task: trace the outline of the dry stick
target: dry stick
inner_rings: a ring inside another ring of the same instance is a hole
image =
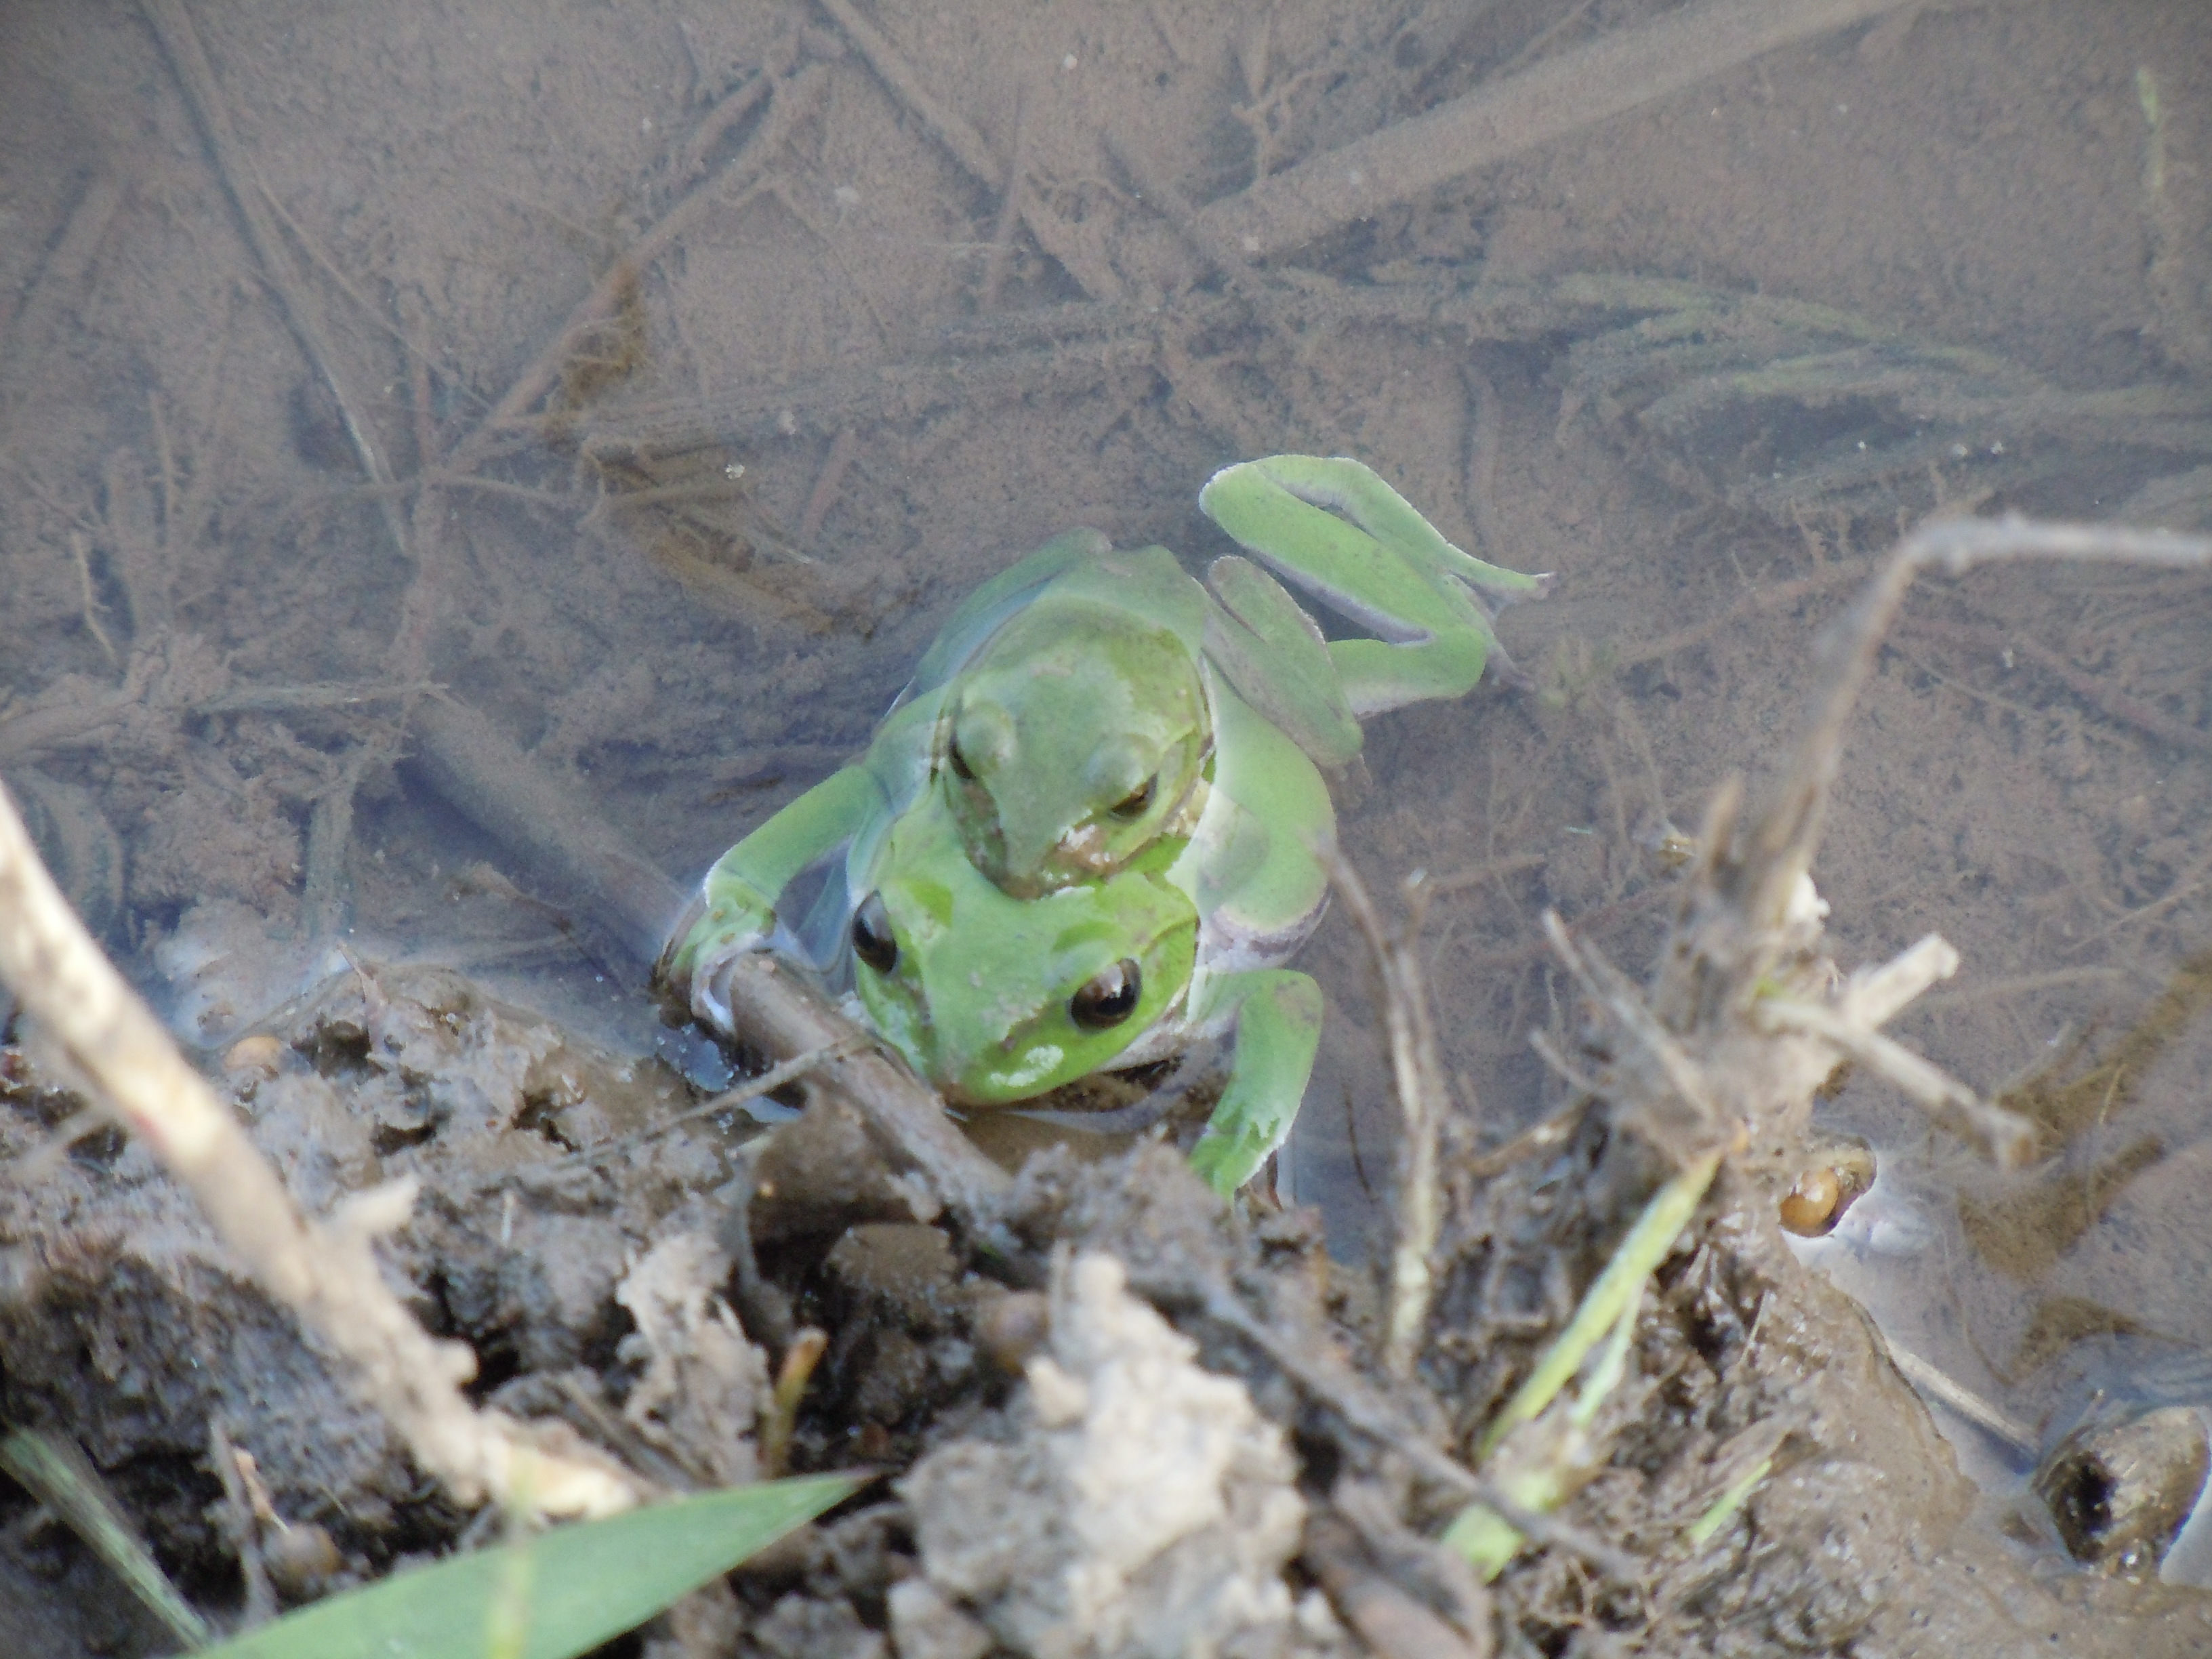
[[[657,957],[685,897],[660,872],[638,857],[631,842],[582,806],[477,712],[453,701],[433,699],[416,712],[421,744],[411,763],[434,790],[581,908],[642,962]],[[731,969],[731,1002],[740,1038],[779,1058],[854,1049],[817,1073],[813,1086],[852,1105],[894,1169],[915,1173],[964,1224],[988,1225],[988,1206],[1009,1185],[1008,1177],[971,1145],[948,1117],[939,1097],[771,956],[757,952]]]
[[[1260,179],[1241,192],[1210,204],[1199,216],[1208,230],[1249,257],[1279,254],[1486,166],[1694,85],[1784,45],[1879,15],[1908,0],[1709,0],[1641,27],[1622,29],[1349,144]]]
[[[817,1],[853,43],[883,83],[969,175],[987,190],[1000,189],[1009,175],[979,134],[958,114],[944,107],[932,96],[893,46],[846,0]],[[1093,299],[1120,299],[1123,284],[1110,269],[1078,247],[1073,228],[1017,186],[1018,199],[1013,210],[1046,252],[1057,260]]]
[[[1330,849],[1330,878],[1371,950],[1382,985],[1394,1075],[1405,1125],[1400,1149],[1395,1241],[1391,1261],[1383,1350],[1384,1366],[1394,1377],[1409,1378],[1419,1354],[1433,1290],[1431,1262],[1441,1225],[1437,1149],[1447,1097],[1432,1018],[1413,933],[1418,926],[1419,908],[1396,934],[1387,929],[1354,867],[1339,852]],[[1417,908],[1424,896],[1409,883]]]
[[[334,399],[355,454],[374,486],[389,486],[392,477],[356,401],[349,395],[307,287],[264,201],[245,183],[247,171],[217,82],[184,0],[143,0],[145,14],[167,57],[214,162],[218,179],[242,226],[247,242],[282,308],[297,342]],[[410,543],[404,522],[389,495],[379,495],[387,530],[402,556],[409,556]]]
[[[385,1188],[356,1200],[351,1216],[319,1224],[306,1221],[235,1119],[182,1057],[153,1015],[101,955],[42,866],[11,800],[0,792],[0,975],[45,1036],[90,1084],[94,1095],[195,1196],[226,1246],[264,1289],[343,1359],[353,1386],[402,1436],[419,1464],[468,1504],[490,1497],[550,1516],[605,1515],[630,1506],[644,1494],[632,1477],[611,1465],[551,1455],[535,1447],[523,1427],[501,1414],[473,1411],[459,1390],[476,1368],[465,1346],[432,1339],[386,1286],[369,1244],[372,1211],[391,1225],[402,1220],[407,1188]]]
[[[1773,586],[1752,588],[1724,610],[1705,620],[1643,643],[1626,645],[1612,654],[1612,665],[1617,672],[1698,646],[1749,616],[1785,605],[1863,577],[1875,568],[1876,561],[1868,558],[1837,563],[1804,576],[1786,580]]]

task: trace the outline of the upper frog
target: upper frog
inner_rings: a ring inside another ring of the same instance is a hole
[[[1203,1032],[1235,1032],[1231,1079],[1194,1158],[1223,1191],[1246,1180],[1289,1130],[1319,1037],[1320,993],[1306,975],[1278,970],[1320,916],[1335,825],[1322,772],[1356,756],[1366,714],[1470,690],[1497,652],[1486,602],[1541,592],[1547,581],[1488,566],[1452,546],[1370,469],[1352,460],[1282,457],[1225,468],[1200,493],[1200,507],[1250,552],[1379,637],[1330,641],[1267,570],[1234,555],[1214,561],[1202,586],[1160,547],[1115,553],[1095,531],[1068,532],[971,594],[939,636],[864,756],[783,809],[718,860],[672,939],[659,970],[703,1018],[728,1026],[723,965],[755,947],[805,943],[817,959],[849,952],[860,998],[878,1030],[950,1097],[976,1103],[1024,1099],[1093,1071],[1159,1057]],[[845,854],[795,936],[778,923],[776,904],[794,877],[842,845]]]
[[[1202,659],[1324,768],[1343,765],[1361,748],[1360,718],[1414,701],[1458,696],[1474,686],[1497,649],[1486,604],[1540,593],[1546,581],[1483,563],[1452,545],[1372,471],[1352,460],[1287,456],[1227,467],[1201,490],[1200,508],[1274,572],[1379,636],[1326,642],[1310,617],[1268,573],[1235,556],[1214,561],[1201,586],[1162,548],[1111,555],[1075,536],[1059,539],[979,592],[951,623],[916,682],[946,687],[933,758],[954,776],[954,804],[971,861],[1008,893],[1023,897],[1109,873],[1189,820],[1217,726],[1198,671]]]

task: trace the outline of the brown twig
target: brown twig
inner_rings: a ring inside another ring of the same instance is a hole
[[[1014,234],[1020,221],[1024,197],[1026,190],[1030,141],[1030,90],[1025,82],[1017,89],[1012,148],[999,213],[986,258],[980,295],[980,308],[988,312],[997,308],[1011,259]]]
[[[1355,142],[1264,178],[1203,210],[1199,217],[1211,233],[1250,258],[1282,253],[1495,161],[1575,132],[1702,82],[1784,45],[1876,16],[1906,0],[1707,0],[1640,27],[1624,28]]]

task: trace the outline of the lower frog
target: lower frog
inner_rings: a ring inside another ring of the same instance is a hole
[[[1360,716],[1419,699],[1463,695],[1497,654],[1486,604],[1542,592],[1546,580],[1486,566],[1450,545],[1375,473],[1353,460],[1280,457],[1224,470],[1201,493],[1200,507],[1267,564],[1383,637],[1331,641],[1267,573],[1238,557],[1215,561],[1202,587],[1162,548],[1116,553],[1093,531],[1064,534],[972,595],[941,634],[863,757],[793,801],[719,860],[676,931],[658,971],[702,1019],[728,1029],[727,964],[757,948],[851,962],[860,999],[882,1035],[954,1103],[994,1105],[1030,1098],[1096,1071],[1146,1064],[1211,1034],[1235,1035],[1230,1079],[1193,1161],[1224,1193],[1246,1182],[1289,1132],[1319,1038],[1322,999],[1311,979],[1280,967],[1319,921],[1335,823],[1322,770],[1358,752]],[[793,881],[842,847],[845,854],[795,932],[776,913]]]

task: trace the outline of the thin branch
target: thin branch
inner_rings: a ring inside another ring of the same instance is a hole
[[[2020,1169],[2033,1160],[2039,1139],[2034,1123],[2025,1116],[1983,1101],[1974,1091],[1901,1044],[1867,1028],[1841,1011],[1776,996],[1753,1003],[1753,1021],[1769,1031],[1788,1031],[1816,1037],[1892,1083],[1939,1123],[1966,1139],[2003,1169]]]
[[[551,388],[580,345],[613,313],[625,292],[711,208],[741,181],[763,172],[798,126],[818,111],[828,91],[828,71],[820,65],[808,65],[772,90],[768,114],[738,151],[708,179],[696,185],[609,266],[583,300],[572,311],[559,333],[529,364],[475,430],[447,459],[446,471],[465,472],[483,458],[484,448],[502,428],[523,418]]]
[[[1110,268],[1097,258],[1086,257],[1076,247],[1073,230],[1016,181],[1009,185],[1010,170],[995,158],[985,141],[962,116],[937,101],[892,44],[847,0],[817,0],[818,3],[851,41],[887,89],[975,181],[988,191],[1010,190],[1014,211],[1046,252],[1057,260],[1093,299],[1120,299],[1122,285]]]

